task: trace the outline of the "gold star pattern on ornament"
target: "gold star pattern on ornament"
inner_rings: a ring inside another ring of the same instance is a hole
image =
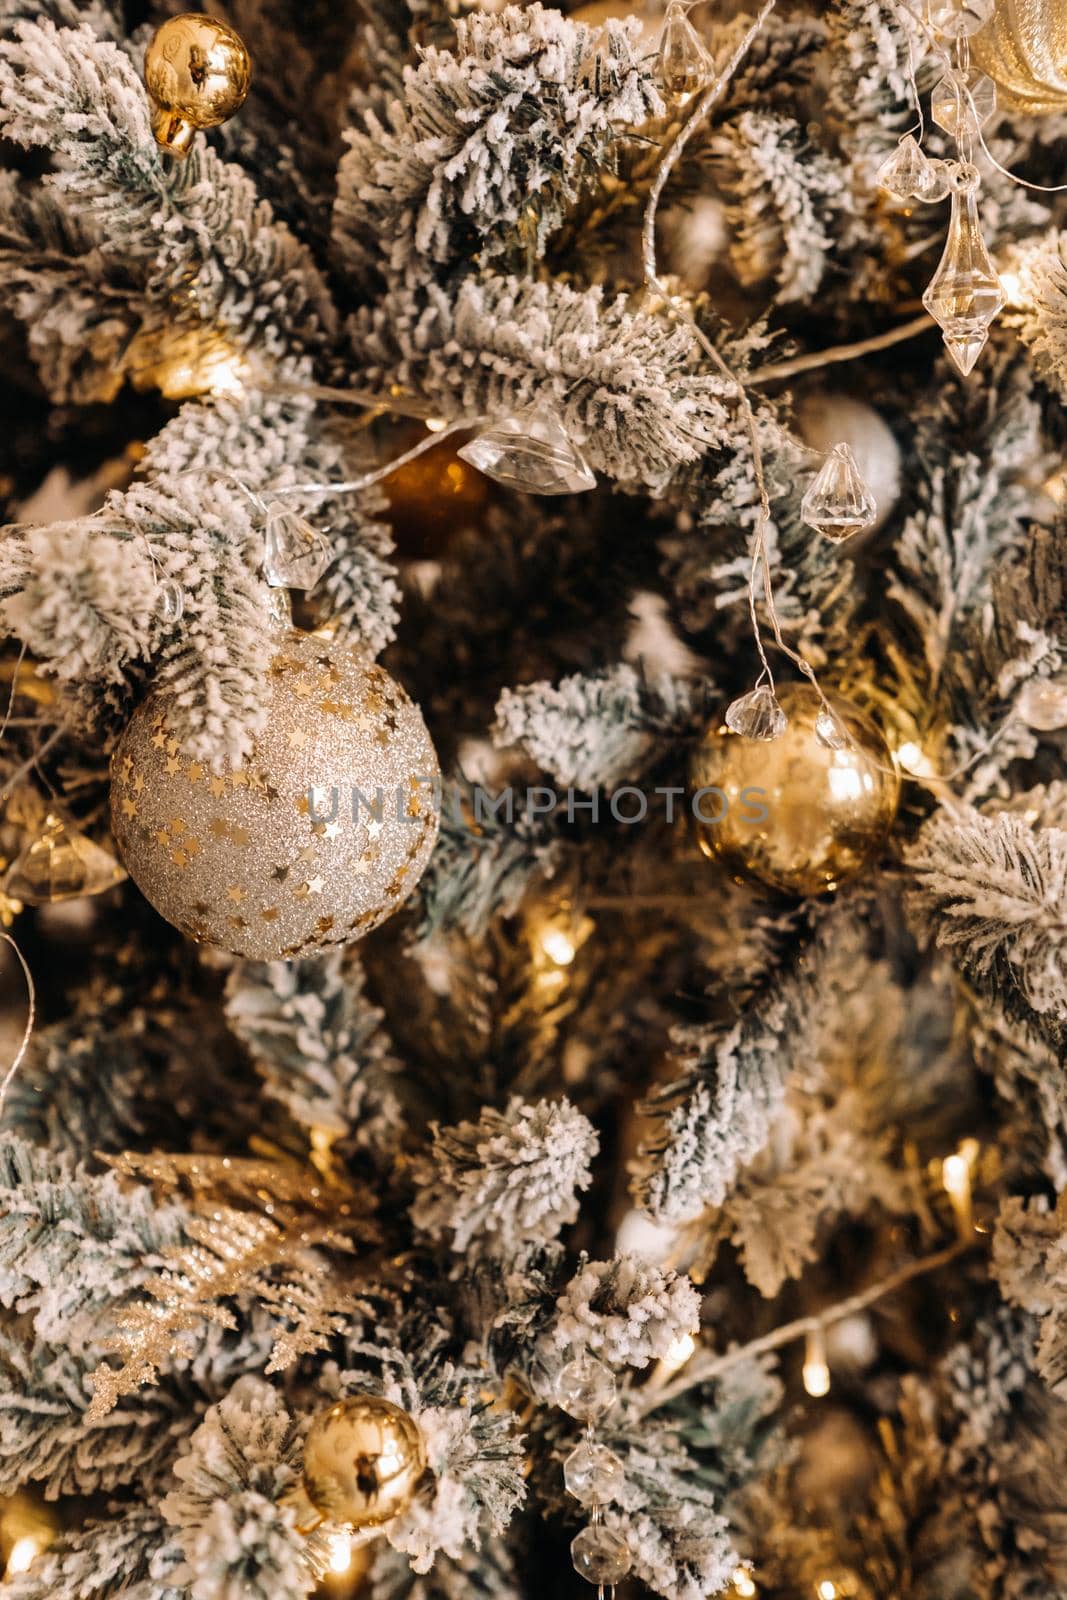
[[[239,885],[228,885],[226,891],[227,899],[236,904],[242,904],[246,897],[246,891]]]

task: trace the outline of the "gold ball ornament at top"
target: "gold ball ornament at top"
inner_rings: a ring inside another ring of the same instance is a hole
[[[337,1402],[313,1421],[304,1443],[303,1488],[313,1507],[323,1518],[358,1529],[378,1527],[390,1521],[409,1506],[426,1465],[424,1444],[416,1422],[401,1407],[381,1397],[363,1393]]]
[[[826,696],[847,742],[835,750],[820,740],[815,728],[822,706],[815,688],[805,682],[780,685],[777,698],[789,721],[785,731],[773,740],[746,739],[717,722],[704,735],[690,762],[690,787],[699,844],[703,852],[776,889],[799,896],[829,891],[858,873],[885,840],[896,813],[901,782],[890,751],[875,723],[848,701],[832,694]]]
[[[361,938],[397,910],[416,886],[433,848],[439,823],[439,763],[419,710],[384,670],[349,645],[295,631],[279,632],[266,682],[268,698],[265,724],[243,766],[214,769],[184,746],[172,729],[170,691],[158,689],[137,709],[120,739],[112,759],[111,823],[121,858],[134,882],[159,913],[190,937],[254,959],[271,960],[309,955]]]
[[[1067,7],[1062,0],[998,0],[990,21],[970,42],[974,64],[992,78],[997,87],[999,108],[1014,114],[1044,115],[1067,111]]]
[[[251,58],[241,38],[231,27],[210,15],[184,12],[163,22],[145,50],[144,79],[152,105],[152,127],[157,142],[171,154],[182,156],[188,154],[195,131],[217,126],[235,114],[247,97],[251,79]]]

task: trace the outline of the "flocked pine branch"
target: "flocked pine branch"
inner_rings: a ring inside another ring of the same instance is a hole
[[[389,1081],[399,1067],[382,1026],[383,1014],[364,994],[364,973],[356,955],[335,952],[317,960],[269,963],[241,962],[234,967],[227,984],[226,1015],[231,1027],[248,1049],[268,1095],[284,1104],[290,1115],[308,1129],[327,1132],[340,1142],[376,1152],[379,1159],[394,1149],[399,1112]]]
[[[184,1591],[178,1588],[174,1570],[180,1559],[179,1551],[167,1541],[166,1528],[156,1508],[147,1506],[127,1506],[119,1516],[100,1521],[90,1519],[83,1528],[65,1534],[34,1563],[31,1571],[6,1580],[12,1600],[82,1600],[119,1593],[127,1600],[183,1600]]]
[[[166,1252],[183,1244],[188,1213],[177,1203],[156,1205],[145,1191],[124,1191],[114,1173],[99,1174],[7,1135],[0,1160],[0,1304],[31,1315],[33,1327],[41,1338],[61,1341],[97,1339],[108,1321],[105,1313],[139,1290]]]
[[[728,200],[727,217],[731,232],[730,261],[739,282],[748,288],[774,279],[780,304],[811,300],[822,284],[847,201],[846,176],[832,158],[812,150],[797,122],[778,114],[751,109],[716,132],[711,144],[718,184]]]
[[[1024,341],[1033,353],[1037,368],[1049,384],[1061,393],[1067,391],[1067,233],[1051,229],[1047,234],[1025,243],[1011,252],[1011,264],[1021,280],[1018,297],[1024,309],[1017,314],[1019,330]]]
[[[674,1029],[672,1039],[681,1074],[655,1091],[642,1109],[655,1120],[654,1132],[646,1139],[634,1189],[640,1201],[657,1217],[674,1221],[689,1220],[724,1202],[738,1175],[766,1145],[795,1068],[808,1067],[825,1007],[837,1003],[836,951],[853,929],[857,909],[846,897],[817,915],[813,936],[793,970],[775,971],[734,1021],[687,1024]]]
[[[661,488],[678,469],[714,448],[733,447],[740,437],[731,401],[734,385],[706,368],[690,331],[683,325],[631,306],[625,298],[606,299],[600,290],[487,274],[463,281],[453,296],[435,284],[392,288],[378,303],[357,313],[351,325],[352,349],[369,385],[376,391],[396,382],[448,419],[505,416],[542,402],[561,417],[594,468],[623,483]]]
[[[636,778],[671,738],[678,738],[695,727],[706,700],[706,688],[662,675],[650,679],[626,663],[599,672],[565,678],[557,685],[539,682],[504,691],[497,705],[493,739],[499,747],[519,746],[562,786],[586,790],[609,789],[622,781]]]
[[[592,30],[537,4],[507,7],[498,15],[472,14],[457,21],[453,49],[427,48],[418,66],[405,71],[405,105],[395,105],[385,126],[370,112],[366,130],[350,130],[348,152],[341,162],[335,231],[346,266],[381,276],[390,287],[422,285],[430,274],[466,266],[475,252],[485,261],[515,249],[516,230],[539,252],[583,188],[614,167],[618,134],[645,122],[663,107],[652,77],[652,59],[641,60],[636,29],[611,20],[600,39]]]
[[[1067,832],[1058,827],[1032,827],[1024,817],[1008,813],[988,816],[972,811],[955,816],[941,810],[924,826],[907,859],[917,883],[910,900],[918,926],[949,951],[954,961],[975,984],[1033,1020],[1057,1038],[1067,1018]]]
[[[172,1577],[196,1596],[222,1597],[241,1595],[244,1600],[270,1600],[309,1593],[324,1565],[325,1542],[322,1535],[298,1533],[294,1509],[278,1502],[298,1483],[302,1435],[275,1388],[250,1374],[240,1379],[223,1399],[209,1411],[173,1468],[176,1484],[160,1503],[171,1539],[182,1558]]]
[[[412,1213],[416,1226],[464,1257],[483,1254],[509,1262],[530,1248],[550,1241],[578,1216],[578,1192],[591,1182],[590,1163],[599,1146],[592,1124],[565,1100],[530,1103],[514,1098],[503,1113],[485,1106],[478,1120],[444,1128],[434,1125],[431,1151],[416,1162],[413,1175],[417,1193]]]
[[[146,301],[169,301],[168,318],[221,325],[239,343],[255,339],[257,350],[272,359],[314,343],[335,321],[331,301],[311,256],[257,198],[253,184],[239,169],[222,163],[210,148],[200,145],[186,162],[167,162],[151,137],[147,99],[130,60],[120,49],[86,29],[57,28],[47,20],[21,24],[0,52],[0,129],[23,147],[43,146],[52,151],[55,170],[45,187],[59,209],[72,212],[80,227],[88,227],[101,255],[115,254],[133,274]],[[255,284],[255,311],[247,290]]]

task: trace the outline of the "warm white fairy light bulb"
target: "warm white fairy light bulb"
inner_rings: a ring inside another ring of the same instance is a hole
[[[750,1600],[757,1595],[757,1588],[749,1572],[741,1567],[737,1567],[732,1576],[733,1586],[736,1594],[746,1600]]]
[[[670,1376],[680,1371],[688,1362],[696,1351],[696,1341],[693,1335],[688,1332],[675,1338],[669,1346],[663,1359],[664,1375]]]
[[[942,1184],[951,1201],[961,1239],[967,1240],[973,1232],[972,1185],[972,1175],[979,1148],[977,1141],[968,1139],[964,1141],[956,1152],[945,1157],[942,1163]]]
[[[818,1585],[818,1591],[819,1600],[836,1600],[838,1593],[837,1587],[832,1580],[824,1579]]]
[[[565,966],[573,962],[576,952],[576,947],[570,936],[560,927],[547,927],[541,935],[541,943],[546,955],[558,966]]]
[[[347,1532],[341,1531],[331,1535],[329,1541],[329,1570],[336,1575],[342,1575],[348,1572],[352,1562],[352,1541],[350,1536]]]
[[[24,1573],[28,1571],[42,1547],[35,1537],[28,1535],[16,1540],[9,1554],[6,1570],[8,1576]]]
[[[822,1399],[829,1392],[831,1385],[831,1376],[826,1357],[826,1344],[824,1331],[820,1328],[809,1333],[807,1340],[805,1358],[802,1375],[805,1389],[809,1396]]]

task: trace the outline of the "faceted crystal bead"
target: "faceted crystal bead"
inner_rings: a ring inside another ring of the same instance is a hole
[[[458,455],[487,476],[508,487],[531,493],[553,495],[581,492],[595,487],[595,476],[562,424],[547,407],[539,406],[529,411],[505,418],[458,450]]]
[[[724,719],[727,728],[745,738],[766,741],[779,737],[787,728],[787,718],[771,688],[767,685],[759,685],[751,691],[733,701],[727,709]]]
[[[587,1352],[567,1363],[556,1378],[556,1397],[559,1405],[570,1415],[581,1421],[593,1421],[610,1409],[616,1398],[616,1380],[611,1368],[594,1356]]]
[[[956,139],[977,122],[978,127],[984,126],[996,110],[996,88],[992,78],[973,68],[961,78],[946,74],[935,87],[931,101],[931,114],[935,123]]]
[[[882,164],[877,173],[877,183],[895,197],[904,200],[921,197],[922,191],[928,180],[928,170],[931,164],[914,137],[909,134],[903,138]]]
[[[974,36],[988,22],[995,8],[995,0],[929,0],[928,19],[932,28],[946,38],[957,38]]]
[[[988,328],[1006,302],[1003,290],[984,242],[977,207],[978,172],[973,166],[965,165],[955,169],[951,219],[943,256],[922,301],[927,310],[942,329],[945,345],[961,373],[970,374],[988,338]]]
[[[927,159],[926,169],[915,197],[924,203],[934,203],[945,199],[951,191],[951,179],[953,164],[947,161],[936,159]]]
[[[841,542],[872,526],[877,519],[877,504],[861,473],[848,444],[840,443],[831,450],[803,497],[801,504],[801,515],[806,524],[835,542]]]
[[[574,1449],[566,1459],[563,1468],[565,1485],[569,1493],[585,1506],[609,1502],[624,1479],[621,1460],[608,1447],[587,1440]]]
[[[677,99],[690,96],[701,89],[709,80],[711,65],[710,55],[687,15],[687,7],[678,0],[672,0],[668,6],[658,46],[658,74],[660,83],[667,95]]]
[[[180,621],[184,612],[185,596],[183,588],[176,580],[167,578],[160,582],[158,592],[158,608],[163,621],[170,624]]]
[[[1041,679],[1029,680],[1019,692],[1016,702],[1016,711],[1026,725],[1035,731],[1048,732],[1067,727],[1067,683],[1051,679]]]
[[[586,1527],[571,1543],[572,1562],[576,1571],[591,1584],[609,1586],[619,1582],[631,1569],[632,1563],[626,1540],[602,1525]]]
[[[850,742],[848,735],[839,721],[825,705],[817,716],[814,729],[818,742],[830,750],[838,750],[846,748]]]
[[[3,893],[24,903],[38,906],[101,893],[122,882],[128,876],[112,855],[68,824],[57,813],[49,812],[44,819],[41,833],[14,860],[3,880]]]
[[[276,501],[267,507],[263,570],[267,583],[272,586],[309,590],[316,584],[330,564],[330,551],[325,541],[304,518]]]

